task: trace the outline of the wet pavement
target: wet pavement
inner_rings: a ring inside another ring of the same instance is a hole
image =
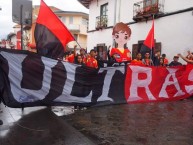
[[[133,104],[127,105],[127,104],[108,106],[90,108],[86,110],[81,110],[75,111],[70,107],[55,107],[51,108],[41,107],[25,108],[24,110],[5,107],[1,105],[3,112],[0,112],[0,119],[2,119],[4,124],[0,126],[0,145],[193,145],[193,99],[172,102],[137,104]]]
[[[44,107],[25,108],[23,112],[21,109],[18,109],[5,107],[1,105],[1,107],[3,111],[0,115],[0,119],[4,120],[3,121],[3,125],[0,126],[0,145],[95,145],[93,142],[88,139],[81,133],[68,124],[63,120],[58,117],[57,115],[65,115],[70,113],[71,108],[59,107],[53,109]],[[53,113],[53,112],[53,111],[57,113]]]
[[[75,113],[68,116],[61,117],[66,120],[70,124],[86,136],[95,143],[99,145],[193,145],[193,99],[186,100],[171,102],[156,103],[142,104],[120,105],[108,106],[104,107],[92,108],[85,111],[80,111]]]

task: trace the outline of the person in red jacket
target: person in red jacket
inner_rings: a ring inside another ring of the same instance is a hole
[[[130,38],[131,34],[131,30],[128,25],[121,22],[119,23],[118,23],[114,26],[112,34],[113,36],[113,38],[117,44],[117,48],[112,48],[110,54],[110,56],[114,58],[116,61],[117,62],[121,63],[122,62],[126,62],[131,61],[131,54],[129,49],[124,48],[124,46],[128,41]]]
[[[98,68],[98,64],[96,58],[95,60],[96,54],[96,52],[93,48],[90,52],[90,56],[87,56],[85,63],[85,65],[89,67],[96,68],[97,69]]]
[[[135,65],[144,65],[141,59],[142,57],[141,53],[137,53],[136,59],[133,59],[130,64]]]

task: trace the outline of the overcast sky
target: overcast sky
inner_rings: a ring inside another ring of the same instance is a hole
[[[2,10],[0,10],[0,39],[5,38],[11,32],[13,32],[13,26],[16,24],[12,22],[12,0],[0,0],[0,8],[1,6]],[[69,11],[79,11],[83,12],[88,13],[88,9],[87,9],[83,6],[76,0],[44,0],[46,4],[50,6],[54,6],[62,10]],[[38,5],[40,4],[40,0],[32,0],[33,5]]]

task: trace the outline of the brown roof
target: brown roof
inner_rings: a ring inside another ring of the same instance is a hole
[[[87,8],[89,8],[89,5],[92,0],[78,0],[79,2]]]

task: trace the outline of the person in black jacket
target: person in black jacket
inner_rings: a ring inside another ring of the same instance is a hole
[[[1,67],[0,68],[0,83],[1,81],[0,88],[0,105],[2,101],[2,99],[1,97],[3,88],[4,83],[3,79],[3,75]],[[0,118],[0,125],[3,125],[3,122]],[[2,113],[3,112],[0,106],[0,113]]]
[[[179,57],[180,56],[175,56],[174,55],[173,60],[169,65],[170,66],[177,66],[182,65],[179,61],[178,63]]]

